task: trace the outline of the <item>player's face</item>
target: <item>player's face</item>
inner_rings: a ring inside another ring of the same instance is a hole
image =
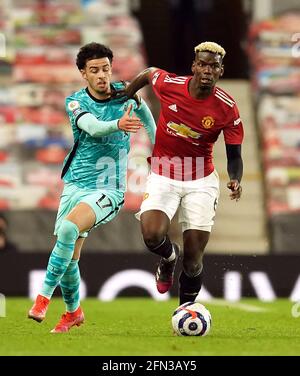
[[[196,83],[199,88],[204,89],[211,89],[215,85],[219,78],[223,75],[224,69],[222,63],[222,59],[220,55],[208,52],[198,52],[195,60],[192,66],[192,71],[194,74],[194,78]]]
[[[110,84],[112,73],[112,68],[109,59],[106,57],[102,58],[94,59],[87,61],[85,68],[81,72],[83,77],[87,82],[88,88],[92,95],[99,99],[105,99],[109,97],[110,93]]]

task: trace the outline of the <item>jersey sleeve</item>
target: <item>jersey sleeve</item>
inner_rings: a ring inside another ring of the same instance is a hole
[[[239,114],[238,107],[237,109],[236,103],[229,115],[226,126],[225,126],[223,130],[225,143],[228,144],[238,145],[242,144],[244,136],[243,124]]]
[[[163,70],[159,69],[152,71],[150,75],[151,81],[151,85],[155,94],[158,98],[159,99],[161,98],[161,94],[163,91],[165,86],[165,82],[164,82],[166,77],[169,73]]]
[[[145,101],[141,98],[141,103],[139,107],[134,110],[136,114],[140,119],[144,125],[145,129],[147,133],[151,143],[154,144],[155,142],[156,126],[155,121],[151,112]]]
[[[71,124],[77,125],[79,118],[85,114],[90,112],[87,107],[83,102],[72,96],[70,96],[66,98],[66,100],[65,105],[67,114],[68,114]]]

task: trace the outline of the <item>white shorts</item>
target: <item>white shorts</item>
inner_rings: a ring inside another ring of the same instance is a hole
[[[211,232],[211,229],[214,223],[214,219],[219,196],[219,177],[215,169],[210,175],[203,178],[191,181],[180,181],[172,179],[152,173],[148,176],[147,181],[146,190],[140,211],[136,216],[139,220],[142,213],[151,210],[159,210],[164,212],[171,221],[179,207],[179,223],[181,223],[183,232],[190,229],[194,229]]]

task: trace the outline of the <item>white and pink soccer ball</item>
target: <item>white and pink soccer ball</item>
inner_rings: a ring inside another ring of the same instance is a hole
[[[187,302],[177,307],[173,314],[172,319],[172,326],[175,334],[179,336],[204,336],[208,334],[210,330],[211,326],[211,315],[207,308],[203,305],[198,302]]]

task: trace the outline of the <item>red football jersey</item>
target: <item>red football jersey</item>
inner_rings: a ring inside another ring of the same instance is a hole
[[[194,180],[210,174],[214,169],[212,152],[214,143],[222,130],[226,144],[241,144],[243,140],[243,125],[235,101],[222,89],[215,87],[211,95],[204,99],[195,99],[189,94],[188,85],[193,76],[180,76],[161,70],[155,70],[151,75],[151,81],[153,89],[161,104],[161,108],[157,126],[156,139],[151,160],[151,171],[176,180]]]

